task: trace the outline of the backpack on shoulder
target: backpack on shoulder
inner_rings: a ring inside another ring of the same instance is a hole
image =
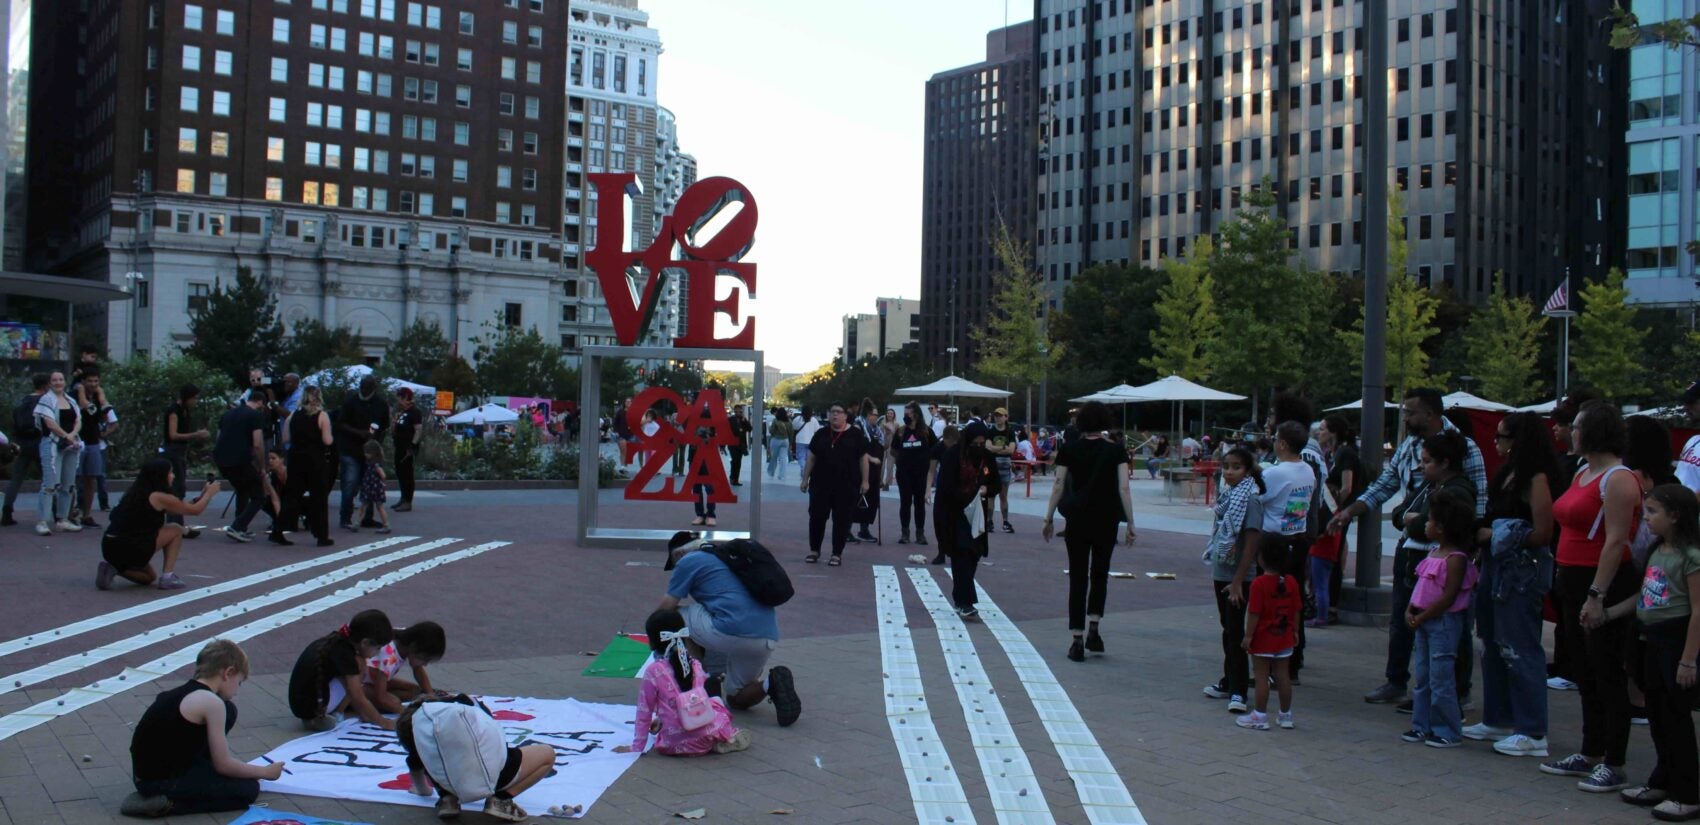
[[[735,539],[727,542],[706,544],[703,549],[710,551],[734,573],[758,602],[771,607],[783,605],[793,597],[794,589],[787,573],[770,552],[759,543],[748,539]]]
[[[410,713],[412,750],[426,773],[436,785],[465,803],[486,798],[498,791],[497,781],[507,758],[507,743],[500,725],[485,706],[464,693],[450,699],[421,701]]]

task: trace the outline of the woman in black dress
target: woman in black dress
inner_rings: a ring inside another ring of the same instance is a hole
[[[331,476],[328,470],[327,452],[334,440],[328,416],[324,413],[320,388],[310,385],[303,388],[300,406],[289,418],[287,428],[288,439],[286,504],[284,509],[292,511],[299,506],[306,517],[308,527],[320,547],[334,544],[328,533],[328,493]]]
[[[959,442],[944,451],[938,462],[938,489],[934,502],[934,530],[940,553],[951,560],[953,581],[952,601],[957,612],[963,619],[974,620],[978,615],[974,576],[981,558],[989,555],[988,531],[985,526],[991,522],[991,499],[1002,487],[994,458],[985,448],[990,429],[975,420],[962,429]],[[966,512],[970,506],[982,507],[981,530],[976,534],[971,528]]]

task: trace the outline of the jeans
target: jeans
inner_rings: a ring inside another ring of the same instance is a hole
[[[164,795],[172,801],[172,815],[245,810],[257,799],[259,792],[259,780],[234,778],[221,775],[213,767],[209,759],[204,755],[197,758],[181,776],[167,780],[134,780],[135,788],[143,796]]]
[[[1393,595],[1393,611],[1390,617],[1389,645],[1386,676],[1388,682],[1402,688],[1410,684],[1414,634],[1404,620],[1416,579],[1415,567],[1428,553],[1427,548],[1422,546],[1407,550],[1402,546],[1395,551]],[[1459,649],[1454,661],[1456,669],[1455,684],[1459,698],[1468,698],[1472,686],[1473,664],[1473,643],[1469,635],[1474,624],[1468,610],[1463,615],[1463,628],[1459,636]]]
[[[75,479],[81,456],[80,444],[61,450],[52,438],[43,437],[38,452],[43,478],[38,506],[40,521],[50,523],[67,518],[75,496]]]
[[[695,514],[698,518],[716,518],[715,502],[711,500],[713,486],[704,484],[695,484],[692,489],[694,495],[693,502]]]
[[[798,443],[795,448],[796,454],[796,460],[801,473],[807,466],[809,455],[809,448],[807,444],[803,443]]]
[[[1543,549],[1523,550],[1502,556],[1486,555],[1475,593],[1475,610],[1479,635],[1482,640],[1483,723],[1534,738],[1547,736],[1548,714],[1545,657],[1542,636],[1542,600],[1550,585],[1553,565],[1551,551]]]
[[[269,500],[264,494],[261,479],[257,471],[251,464],[220,466],[221,473],[231,482],[235,497],[235,504],[237,515],[230,528],[239,532],[246,532],[254,516],[264,507],[269,507]]]
[[[170,462],[174,479],[171,490],[173,494],[181,500],[187,501],[186,495],[187,489],[187,448],[179,446],[161,447],[159,456],[165,458]],[[184,524],[184,516],[167,513],[166,518],[167,523]]]
[[[914,534],[918,537],[925,536],[926,510],[925,502],[926,494],[926,468],[924,464],[918,470],[906,469],[897,469],[896,478],[899,491],[899,527],[906,532],[912,523],[914,527]]]
[[[1326,621],[1330,614],[1330,591],[1335,563],[1317,556],[1309,556],[1310,575],[1316,607],[1316,618],[1320,621]]]
[[[1648,787],[1665,790],[1670,799],[1687,805],[1700,804],[1700,757],[1697,749],[1691,709],[1695,698],[1695,689],[1681,687],[1676,680],[1687,632],[1688,616],[1645,625],[1644,659],[1641,665],[1650,733],[1656,750],[1657,762],[1646,783]]]
[[[855,508],[857,493],[846,484],[842,490],[835,487],[829,482],[810,486],[809,493],[809,530],[810,552],[819,555],[826,532],[826,522],[830,516],[832,522],[832,538],[831,549],[834,556],[841,555],[849,537]]]
[[[1457,692],[1455,660],[1458,654],[1458,637],[1463,634],[1465,610],[1443,614],[1425,622],[1414,631],[1415,659],[1415,680],[1411,691],[1413,706],[1413,729],[1455,741],[1461,738],[1461,715],[1459,697]]]
[[[766,467],[767,476],[783,481],[786,476],[786,470],[790,459],[788,442],[786,438],[774,437],[769,440]]]
[[[340,454],[338,458],[339,466],[340,495],[339,524],[346,527],[352,524],[353,510],[358,495],[360,482],[365,466],[363,459]],[[372,519],[372,508],[370,504],[366,504],[362,512],[362,521]]]
[[[1250,677],[1249,662],[1246,652],[1241,647],[1246,621],[1246,602],[1243,597],[1237,607],[1227,599],[1230,582],[1213,582],[1221,629],[1222,646],[1224,661],[1224,673],[1222,681],[1230,695],[1246,697]],[[1245,597],[1247,588],[1242,584],[1240,596]]]
[[[1579,623],[1579,615],[1597,571],[1595,567],[1566,567],[1558,568],[1553,594],[1558,613],[1557,632],[1571,637],[1571,649],[1577,656],[1571,663],[1572,679],[1576,682],[1582,705],[1582,755],[1594,758],[1603,758],[1607,765],[1624,766],[1630,729],[1625,653],[1633,623],[1626,617],[1609,622],[1594,630],[1584,630]],[[1603,604],[1616,604],[1639,590],[1639,580],[1629,564],[1622,564],[1607,590]]]
[[[19,441],[17,445],[21,448],[10,469],[10,478],[5,491],[3,505],[3,513],[13,514],[15,502],[23,486],[32,465],[40,470],[40,458],[39,441]]]
[[[1065,542],[1069,563],[1069,629],[1074,632],[1084,631],[1087,620],[1095,622],[1104,614],[1110,561],[1116,542],[1118,522],[1087,523],[1080,519],[1068,526]]]

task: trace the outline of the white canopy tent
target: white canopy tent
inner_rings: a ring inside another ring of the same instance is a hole
[[[305,385],[321,386],[325,384],[343,382],[355,384],[373,373],[372,367],[362,364],[358,364],[345,367],[325,369],[303,378],[301,382]],[[386,388],[393,392],[398,389],[405,388],[412,390],[416,395],[435,395],[437,391],[434,387],[396,378],[388,378],[383,380]]]
[[[1515,412],[1532,412],[1543,415],[1551,415],[1555,410],[1558,402],[1555,400],[1536,404],[1515,408]]]
[[[1467,392],[1456,392],[1443,396],[1443,409],[1459,408],[1499,412],[1510,412],[1514,409],[1507,405],[1481,398]],[[1359,399],[1349,403],[1329,408],[1325,411],[1335,411],[1361,409],[1363,400]],[[1384,408],[1398,407],[1400,404],[1393,402],[1384,402]],[[1550,413],[1550,403],[1546,411]]]
[[[485,424],[492,424],[511,423],[517,421],[519,417],[517,413],[503,406],[494,404],[484,404],[484,405],[463,411],[447,418],[446,423],[451,425],[472,424],[481,415]]]

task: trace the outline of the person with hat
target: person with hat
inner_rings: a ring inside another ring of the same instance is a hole
[[[852,427],[844,404],[834,404],[830,406],[828,426],[819,428],[810,439],[800,489],[809,495],[809,525],[810,553],[804,558],[807,563],[818,563],[828,517],[833,520],[832,551],[828,566],[840,566],[844,547],[849,540],[858,497],[869,492],[870,466],[866,440],[860,427]]]
[[[1009,520],[1009,488],[1013,477],[1012,466],[1018,443],[1027,437],[1024,429],[1010,424],[1008,410],[1002,406],[994,410],[992,425],[987,428],[986,450],[994,457],[999,481],[998,499],[1002,518],[1001,527],[1007,533],[1013,533],[1014,529]]]
[[[989,525],[991,518],[991,499],[1003,486],[987,442],[991,430],[982,422],[972,420],[962,428],[957,442],[945,450],[937,461],[937,490],[935,495],[933,516],[935,535],[941,555],[951,560],[953,583],[952,599],[959,617],[972,620],[977,617],[977,599],[974,576],[981,558],[989,554]],[[979,531],[975,531],[966,513],[971,506],[981,506],[983,515]]]
[[[714,552],[702,552],[707,541],[693,532],[679,531],[668,542],[668,559],[663,568],[671,573],[666,593],[656,610],[678,610],[685,620],[690,639],[704,650],[703,665],[731,709],[750,709],[765,699],[772,699],[780,726],[789,726],[799,718],[801,707],[790,669],[784,666],[766,667],[779,638],[776,610],[756,599],[742,580]]]
[[[1700,434],[1688,439],[1675,464],[1675,473],[1678,479],[1684,486],[1700,495]],[[1700,419],[1700,380],[1689,385],[1681,395],[1680,402],[1684,410],[1691,419]]]

